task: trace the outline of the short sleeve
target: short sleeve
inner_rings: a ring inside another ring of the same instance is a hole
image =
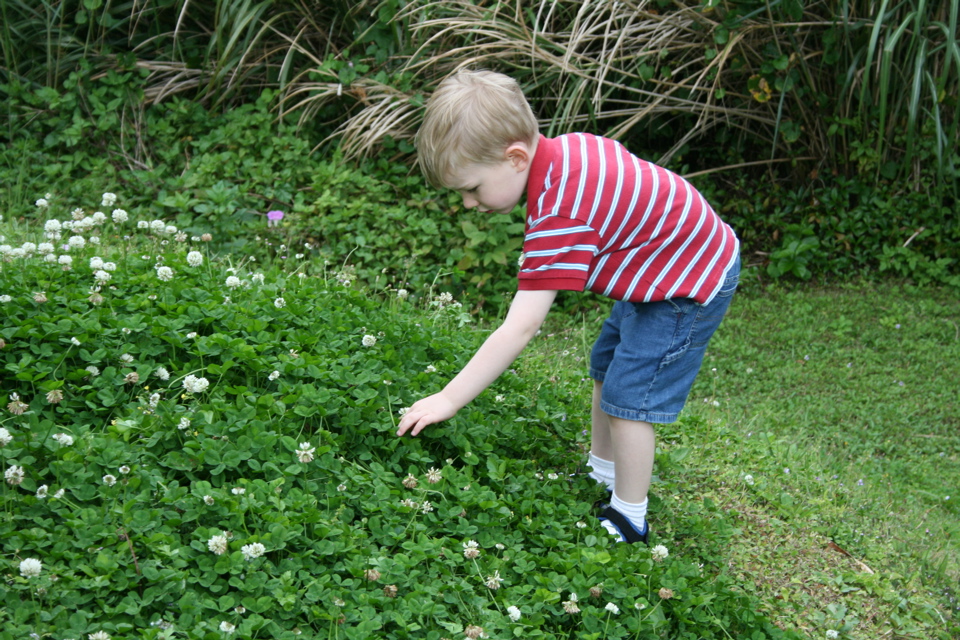
[[[585,290],[593,261],[599,251],[600,235],[590,226],[578,220],[556,215],[548,215],[536,220],[526,233],[523,248],[524,255],[518,279],[520,290],[567,290],[580,291]]]

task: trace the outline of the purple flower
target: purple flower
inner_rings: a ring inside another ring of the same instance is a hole
[[[284,213],[279,210],[272,210],[267,213],[268,223],[268,227],[278,226],[280,221],[284,217]]]

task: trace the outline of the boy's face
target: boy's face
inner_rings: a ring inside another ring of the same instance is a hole
[[[510,213],[523,197],[526,187],[532,155],[527,145],[520,143],[508,147],[503,161],[493,164],[474,164],[468,165],[454,175],[451,182],[455,189],[460,193],[467,208],[476,208],[481,211],[505,214]]]

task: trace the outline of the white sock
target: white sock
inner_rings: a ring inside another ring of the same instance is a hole
[[[614,474],[614,462],[597,457],[591,450],[587,463],[593,470],[587,475],[600,483],[604,483],[609,491],[613,491],[615,475]]]
[[[645,517],[647,512],[648,502],[647,498],[641,503],[637,504],[633,503],[628,503],[622,500],[614,493],[611,499],[611,506],[630,521],[638,531],[643,531],[645,524]]]

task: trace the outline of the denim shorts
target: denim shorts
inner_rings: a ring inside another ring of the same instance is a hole
[[[590,374],[593,379],[603,383],[600,410],[614,417],[651,423],[670,423],[676,420],[685,403],[702,362],[709,341],[723,319],[739,281],[740,263],[739,258],[728,273],[718,294],[706,306],[687,298],[645,303],[617,301],[605,323],[591,353]]]

